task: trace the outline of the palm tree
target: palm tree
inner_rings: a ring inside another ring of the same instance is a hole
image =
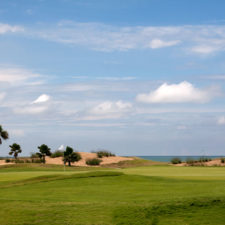
[[[45,163],[45,156],[50,156],[51,155],[51,151],[49,150],[51,150],[47,145],[43,144],[40,146],[38,146],[39,152],[35,154],[37,154],[40,158],[41,159],[43,159],[43,163]]]
[[[64,163],[65,165],[68,161],[68,165],[71,166],[71,162],[75,162],[80,160],[81,159],[81,155],[77,152],[75,152],[72,150],[74,149],[68,146],[66,147],[66,151],[64,151],[64,157],[63,161],[64,159]]]
[[[9,138],[8,132],[4,130],[3,129],[1,125],[0,126],[0,144],[2,144],[2,139],[5,140]]]
[[[9,153],[9,155],[13,155],[15,159],[16,160],[17,160],[18,154],[22,152],[22,150],[19,144],[15,143],[13,145],[9,145],[9,146],[11,149]]]

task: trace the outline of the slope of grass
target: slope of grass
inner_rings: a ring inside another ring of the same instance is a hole
[[[168,165],[168,163],[152,161],[150,160],[141,159],[143,158],[134,157],[134,160],[121,161],[117,163],[108,164],[104,165],[101,165],[104,167],[117,168],[121,168],[138,167],[146,166],[161,165]]]
[[[36,171],[27,170],[27,165],[24,172],[21,166],[18,173],[15,166],[11,172],[6,167],[0,174],[0,225],[39,224],[54,224],[89,225],[130,224],[187,225],[206,225],[220,225],[225,224],[224,216],[225,206],[225,172],[224,168],[204,168],[161,166],[154,166],[106,170],[97,172],[98,168],[94,168],[80,171],[79,168],[72,168],[71,171],[61,172],[58,167],[52,167],[45,171],[37,167]],[[3,174],[6,179],[1,179]],[[7,180],[6,175],[11,177]]]

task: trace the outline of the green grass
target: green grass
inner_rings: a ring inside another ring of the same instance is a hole
[[[133,225],[137,224],[178,225],[225,225],[225,219],[224,215],[225,209],[225,167],[189,167],[159,166],[132,167],[119,169],[67,167],[65,173],[62,166],[56,166],[34,165],[31,164],[27,165],[10,165],[0,168],[0,225],[6,225],[25,224],[29,225],[34,224],[55,224],[99,225],[124,224]]]

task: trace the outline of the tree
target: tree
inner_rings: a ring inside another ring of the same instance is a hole
[[[0,144],[2,144],[2,139],[5,140],[9,138],[8,132],[4,130],[3,129],[1,125],[0,126]]]
[[[43,144],[40,146],[38,146],[39,152],[36,153],[40,158],[41,159],[43,160],[43,163],[45,163],[45,156],[50,156],[51,155],[51,151],[49,150],[51,150],[47,145]]]
[[[16,160],[17,160],[18,154],[22,152],[22,150],[19,144],[15,143],[13,145],[9,145],[10,149],[11,147],[9,154],[9,155],[13,155]]]
[[[81,155],[77,152],[74,152],[73,148],[72,148],[68,146],[66,147],[66,151],[64,151],[64,163],[65,165],[68,161],[68,165],[71,166],[71,162],[76,162],[80,160],[81,159]]]

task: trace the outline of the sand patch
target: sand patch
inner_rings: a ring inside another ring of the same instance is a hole
[[[7,163],[5,161],[5,160],[0,160],[0,166],[3,165],[16,164],[11,162]]]

